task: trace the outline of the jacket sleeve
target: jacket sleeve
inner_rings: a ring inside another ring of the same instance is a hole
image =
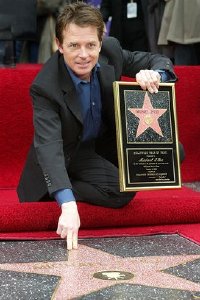
[[[116,78],[120,78],[121,76],[125,76],[135,78],[136,74],[141,70],[147,69],[158,70],[163,70],[168,72],[172,82],[176,81],[177,79],[173,69],[173,65],[170,59],[164,55],[158,54],[154,54],[150,52],[146,52],[138,51],[132,52],[127,50],[123,50],[119,42],[116,38],[112,37],[108,37],[104,39],[102,50],[102,54],[107,58],[109,64],[114,66],[115,70]]]
[[[173,69],[173,65],[170,59],[167,57],[163,55],[159,54],[155,54],[148,52],[142,52],[138,51],[132,52],[125,50],[123,50],[123,64],[122,75],[127,76],[133,77],[134,78],[139,71],[143,69],[161,70],[166,71],[170,74],[170,81],[173,82],[177,80],[177,76],[175,74]]]
[[[65,164],[65,159],[63,149],[63,144],[61,128],[61,123],[59,113],[59,105],[52,100],[46,97],[40,93],[38,93],[37,89],[31,88],[31,95],[33,100],[33,104],[34,136],[34,146],[36,151],[37,157],[39,164],[42,169],[43,173],[47,186],[48,191],[50,195],[54,192],[60,189],[68,188],[72,188],[67,172]]]

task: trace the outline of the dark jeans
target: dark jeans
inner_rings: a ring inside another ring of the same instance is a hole
[[[93,145],[82,145],[78,152],[77,152],[70,165],[68,169],[68,173],[72,183],[72,189],[78,202],[81,201],[90,203],[96,205],[107,207],[119,208],[127,204],[131,201],[135,194],[134,192],[120,192],[119,187],[119,181],[118,168],[113,164],[109,161],[96,153]]]

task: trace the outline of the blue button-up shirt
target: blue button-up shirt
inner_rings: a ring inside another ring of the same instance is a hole
[[[82,141],[86,141],[91,140],[97,137],[99,133],[101,125],[101,97],[99,81],[97,76],[97,72],[100,67],[101,66],[97,63],[92,72],[91,76],[90,81],[83,80],[76,76],[68,66],[66,66],[69,72],[75,86],[77,94],[78,99],[80,103],[81,107],[83,122],[83,132]],[[56,200],[60,205],[67,202],[71,201],[75,201],[73,193],[70,189],[63,189],[53,193]]]
[[[82,80],[79,78],[67,67],[76,89],[78,98],[81,105],[81,108],[83,120],[83,132],[82,141],[90,140],[97,137],[100,129],[101,123],[101,99],[100,88],[98,79],[97,75],[97,71],[101,65],[97,64],[94,68],[91,75],[90,81]]]

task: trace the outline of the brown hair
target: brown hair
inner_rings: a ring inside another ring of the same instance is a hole
[[[99,9],[92,6],[83,2],[78,2],[71,4],[65,5],[63,9],[59,15],[58,15],[56,23],[56,36],[60,43],[62,44],[63,40],[63,32],[68,25],[72,23],[76,24],[78,26],[82,27],[93,26],[97,28],[97,30],[99,41],[102,41],[102,39],[104,31],[104,24],[103,19],[101,13]]]

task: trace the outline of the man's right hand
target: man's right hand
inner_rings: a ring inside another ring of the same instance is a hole
[[[80,219],[78,211],[76,202],[74,201],[69,201],[71,202],[63,203],[61,206],[62,212],[59,218],[57,230],[57,234],[59,234],[63,239],[66,238],[67,240],[67,249],[69,250],[78,248],[78,232],[80,225]]]

